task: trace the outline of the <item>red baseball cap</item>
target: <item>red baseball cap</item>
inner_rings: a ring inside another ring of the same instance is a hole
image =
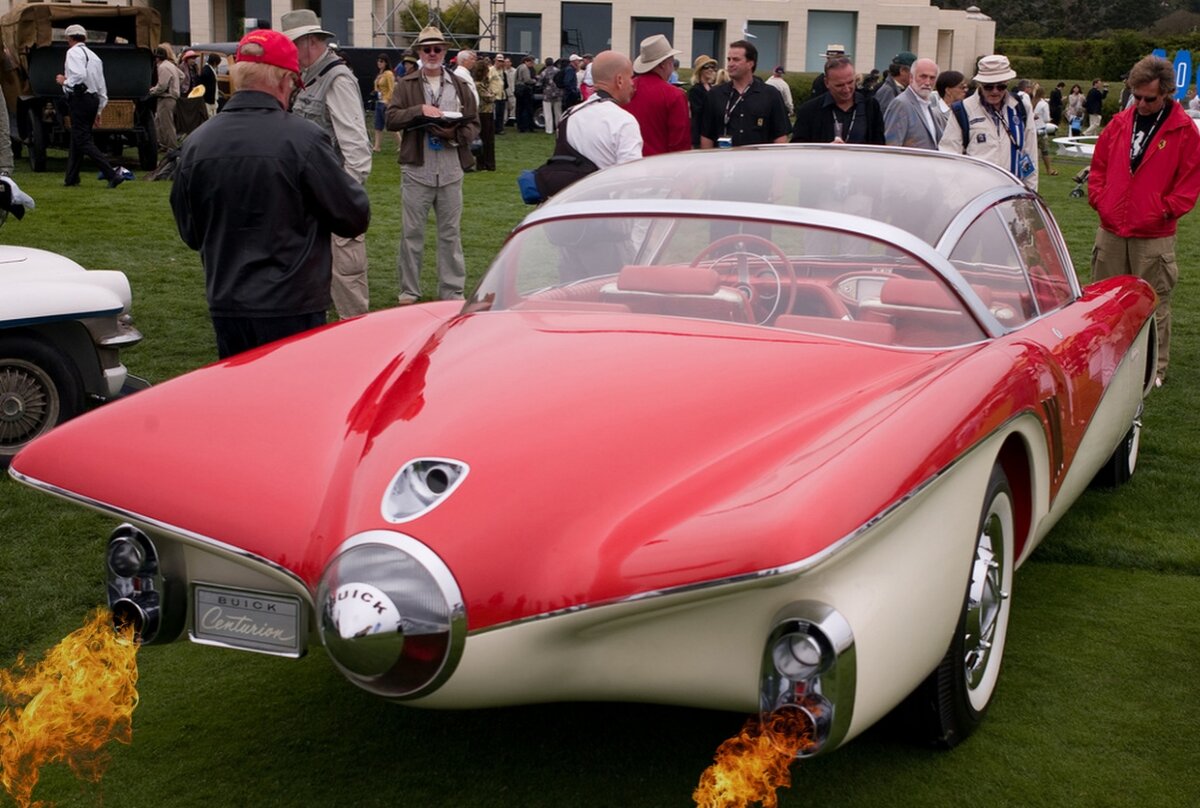
[[[278,67],[296,74],[300,74],[297,49],[293,41],[280,32],[268,29],[258,29],[247,34],[240,40],[235,56],[235,61],[241,61],[262,63]],[[248,46],[258,46],[249,48],[247,53]]]

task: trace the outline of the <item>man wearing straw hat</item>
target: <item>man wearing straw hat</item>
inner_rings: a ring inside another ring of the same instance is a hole
[[[1009,90],[1009,83],[1018,76],[1004,55],[989,55],[979,59],[974,80],[979,85],[979,92],[953,105],[939,144],[940,151],[965,154],[987,160],[1011,172],[1031,190],[1036,191],[1038,184],[1038,159],[1036,127],[1032,126],[1032,109]]]
[[[314,122],[328,133],[345,171],[360,184],[365,183],[372,166],[371,148],[366,129],[358,81],[343,59],[330,46],[334,34],[323,29],[317,15],[311,9],[301,9],[283,14],[281,21],[284,35],[296,44],[304,88],[296,98],[292,112]],[[369,305],[368,273],[364,234],[350,238],[334,235],[332,245],[332,298],[339,318],[344,319],[367,313]]]
[[[398,262],[400,305],[415,303],[421,296],[420,283],[426,223],[431,207],[437,221],[437,248],[438,298],[462,300],[466,274],[460,227],[463,199],[463,172],[475,163],[469,146],[480,130],[476,101],[469,86],[443,65],[447,42],[438,27],[430,26],[422,30],[413,46],[420,59],[420,67],[397,81],[386,114],[387,129],[402,132],[399,160],[402,166],[402,234]]]
[[[624,108],[637,120],[643,140],[642,154],[646,157],[669,152],[688,150],[691,146],[690,134],[691,130],[687,99],[683,92],[669,83],[668,78],[674,70],[674,57],[682,52],[674,49],[664,35],[658,34],[642,40],[639,55],[633,62],[634,97]]]

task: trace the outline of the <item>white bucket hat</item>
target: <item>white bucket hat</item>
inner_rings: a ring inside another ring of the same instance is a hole
[[[1006,82],[1016,78],[1018,74],[1011,68],[1008,58],[1002,55],[990,55],[978,59],[977,72],[973,80],[982,84],[996,84]]]
[[[640,54],[633,64],[633,72],[639,74],[648,72],[666,59],[681,54],[681,51],[673,49],[665,35],[657,34],[642,40],[640,47]]]

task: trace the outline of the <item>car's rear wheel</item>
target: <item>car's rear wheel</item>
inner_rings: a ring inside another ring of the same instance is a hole
[[[982,722],[996,689],[1002,661],[1011,606],[1010,594],[1013,574],[1015,522],[1011,490],[1002,469],[997,465],[992,472],[984,500],[965,599],[949,650],[938,667],[914,694],[919,719],[925,723],[927,735],[937,745],[949,749],[961,742]]]
[[[1136,469],[1139,451],[1142,426],[1141,421],[1141,407],[1133,420],[1129,429],[1110,457],[1093,478],[1092,485],[1096,487],[1111,488],[1122,485],[1131,479]]]
[[[37,340],[22,336],[0,337],[0,467],[6,467],[14,455],[30,441],[79,413],[83,406],[82,385],[72,364],[56,350]]]

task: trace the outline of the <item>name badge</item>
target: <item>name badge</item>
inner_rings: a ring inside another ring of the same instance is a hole
[[[762,126],[764,125],[764,120],[763,118],[759,118],[758,120],[757,118],[757,126],[761,127]]]

